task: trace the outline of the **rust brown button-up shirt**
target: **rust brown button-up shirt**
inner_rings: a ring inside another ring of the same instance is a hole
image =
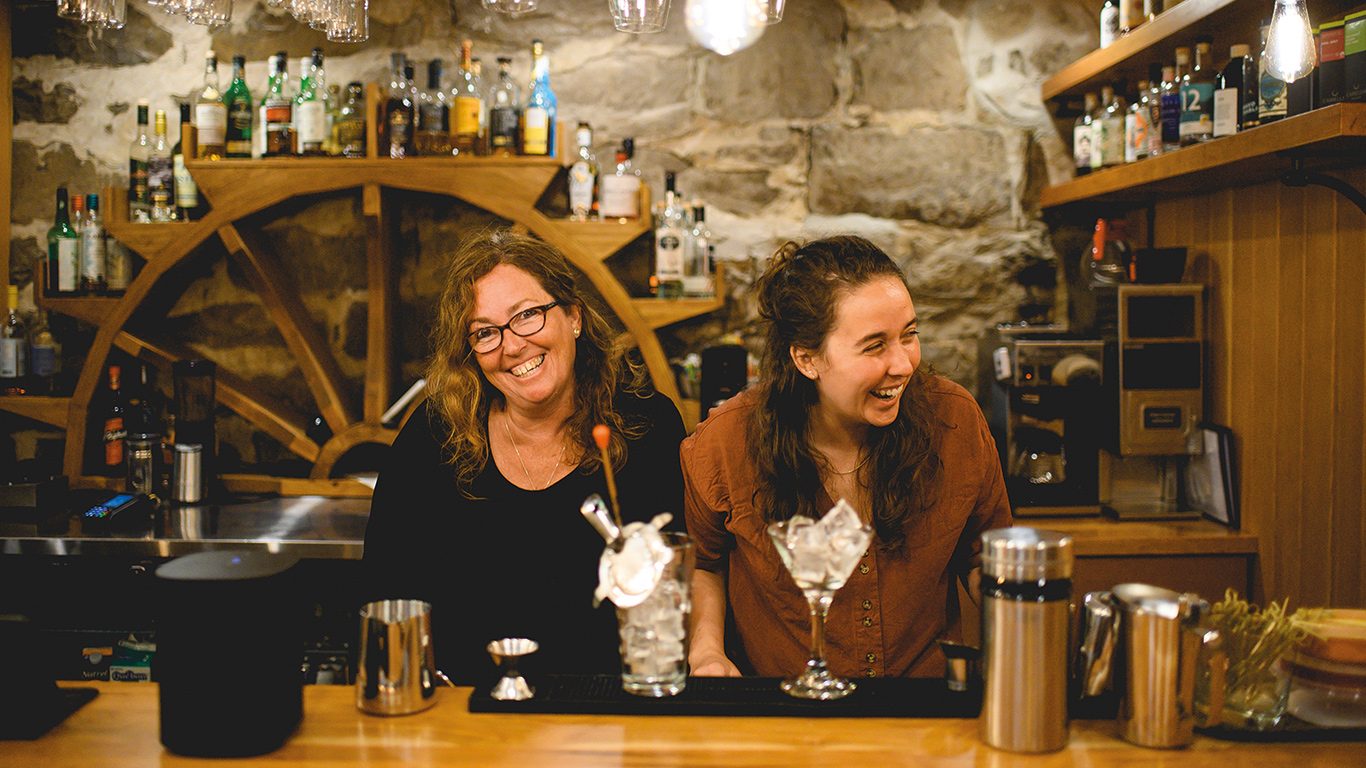
[[[826,656],[833,674],[844,676],[942,676],[944,660],[935,639],[959,637],[961,624],[955,580],[967,574],[979,561],[981,532],[1012,523],[997,451],[979,407],[964,388],[937,376],[928,387],[929,400],[948,427],[939,431],[935,448],[942,462],[934,508],[910,525],[903,550],[893,553],[880,551],[876,539],[831,605],[826,625]],[[800,673],[808,657],[810,626],[807,602],[786,571],[766,533],[766,524],[754,496],[759,483],[746,441],[751,412],[762,400],[752,389],[721,405],[681,446],[688,532],[697,540],[697,567],[727,575],[727,595],[748,661],[760,676],[788,676]],[[821,509],[834,505],[830,498],[821,498]]]

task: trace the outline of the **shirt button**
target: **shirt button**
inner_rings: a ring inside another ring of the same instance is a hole
[[[861,574],[867,574],[870,570],[868,564],[862,564],[858,567]]]
[[[871,626],[872,622],[871,617],[864,617],[862,620],[863,626],[867,627]]]
[[[865,668],[865,675],[870,678],[875,677],[875,670],[872,668]]]
[[[862,608],[865,610],[872,610],[872,604],[871,600],[866,599],[862,601]]]
[[[876,654],[870,652],[865,656],[867,663],[874,663],[877,659]]]

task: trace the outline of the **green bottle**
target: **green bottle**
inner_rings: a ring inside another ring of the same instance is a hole
[[[224,97],[227,113],[226,136],[226,155],[230,158],[250,158],[252,154],[252,122],[253,116],[252,97],[245,79],[245,56],[233,56],[233,79]]]
[[[53,225],[47,233],[48,251],[48,268],[46,289],[53,294],[63,294],[70,295],[78,292],[80,283],[79,233],[71,226],[68,208],[68,193],[66,187],[59,187],[56,191],[56,212]]]

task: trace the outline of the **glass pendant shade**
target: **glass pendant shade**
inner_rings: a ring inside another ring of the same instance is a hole
[[[1289,84],[1311,73],[1317,62],[1312,26],[1308,16],[1305,0],[1276,0],[1263,54],[1266,59],[1268,72]]]
[[[727,55],[743,49],[754,43],[762,35],[767,23],[768,13],[766,0],[688,0],[685,11],[685,20],[688,31],[699,44],[721,55]]]

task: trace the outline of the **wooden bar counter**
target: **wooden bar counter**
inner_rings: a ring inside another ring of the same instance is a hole
[[[1366,745],[1359,743],[1294,743],[1260,744],[1224,741],[1198,736],[1193,746],[1182,750],[1150,750],[1129,745],[1115,737],[1113,721],[1073,721],[1069,748],[1050,755],[1019,755],[990,749],[978,740],[976,719],[658,717],[589,715],[471,714],[466,710],[470,689],[441,690],[437,706],[416,715],[384,719],[357,712],[350,686],[307,686],[303,723],[289,742],[275,753],[237,762],[289,768],[363,766],[555,766],[643,766],[753,766],[869,768],[892,766],[1038,766],[1100,768],[1111,766],[1195,766],[1251,768],[1296,765],[1334,768],[1366,765]],[[165,751],[159,742],[157,686],[149,683],[70,684],[97,688],[100,695],[39,740],[0,742],[0,766],[89,767],[228,765],[230,761],[181,758]]]

